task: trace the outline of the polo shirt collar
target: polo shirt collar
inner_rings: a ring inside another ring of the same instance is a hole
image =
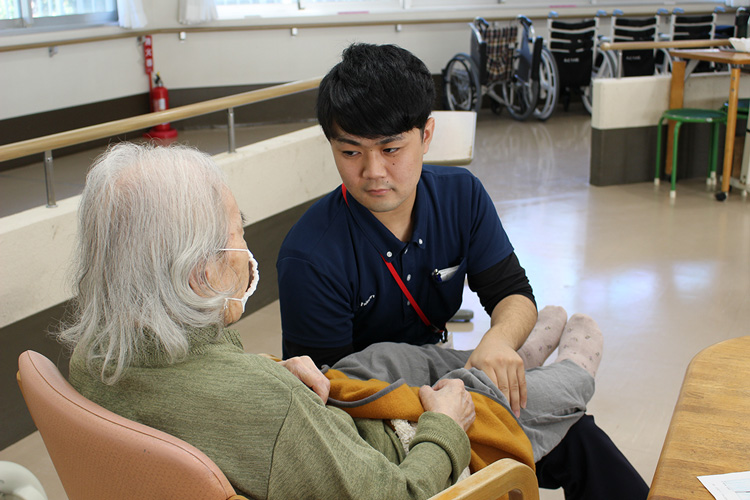
[[[426,223],[425,218],[427,209],[426,204],[423,200],[426,194],[421,178],[417,186],[417,193],[413,211],[415,220],[413,233],[409,243],[404,243],[396,237],[365,207],[356,200],[351,194],[347,192],[347,198],[350,214],[365,236],[386,261],[390,262],[403,251],[406,246],[412,243],[423,248],[425,243],[424,230]]]

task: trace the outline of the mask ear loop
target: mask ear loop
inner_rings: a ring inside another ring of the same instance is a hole
[[[222,314],[225,318],[228,309],[229,307],[229,301],[230,299],[234,300],[238,300],[230,297],[225,297],[224,299],[224,303],[222,309]],[[222,248],[219,250],[223,251],[232,250],[241,250],[239,249],[235,249]],[[206,278],[206,282],[208,282],[207,276]]]
[[[249,261],[248,263],[249,267],[249,273],[253,276],[242,298],[237,298],[231,297],[225,298],[225,304],[224,309],[228,308],[228,301],[232,300],[241,301],[243,314],[249,297],[253,295],[259,282],[259,277],[258,264],[253,255],[248,249],[234,249],[224,248],[223,251],[240,251],[247,252]]]
[[[249,260],[250,270],[252,274],[252,279],[250,284],[246,292],[248,297],[252,296],[256,290],[259,282],[259,275],[258,264],[252,253],[248,249],[249,256]]]

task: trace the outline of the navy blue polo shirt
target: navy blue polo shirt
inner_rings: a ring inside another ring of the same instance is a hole
[[[440,337],[423,323],[397,284],[383,260],[391,262],[421,309],[434,325],[443,327],[461,306],[465,277],[484,271],[508,257],[513,251],[490,197],[478,179],[465,168],[424,165],[418,185],[414,210],[414,230],[409,242],[401,241],[349,194],[345,203],[340,187],[314,204],[292,228],[282,244],[277,263],[283,338],[294,343],[317,348],[333,348],[353,344],[355,352],[373,343],[386,341],[405,342],[418,345],[437,342]]]

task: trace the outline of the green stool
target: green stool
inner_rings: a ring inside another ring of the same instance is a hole
[[[658,124],[657,133],[656,169],[654,182],[657,186],[660,181],[660,168],[662,149],[662,127],[664,120],[675,121],[672,160],[671,185],[670,198],[674,199],[676,195],[677,146],[678,146],[679,131],[683,123],[712,123],[712,137],[710,149],[710,167],[707,179],[707,184],[712,185],[716,183],[716,172],[719,137],[719,124],[726,124],[726,114],[720,111],[703,109],[685,108],[667,110],[662,115]]]

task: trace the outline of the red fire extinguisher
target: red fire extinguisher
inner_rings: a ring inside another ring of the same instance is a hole
[[[156,77],[154,82],[150,89],[151,112],[155,112],[169,109],[169,103],[168,90],[164,86],[159,74],[160,73],[156,73]],[[162,123],[154,127],[145,134],[146,137],[160,139],[170,139],[176,137],[179,133],[168,123]]]

